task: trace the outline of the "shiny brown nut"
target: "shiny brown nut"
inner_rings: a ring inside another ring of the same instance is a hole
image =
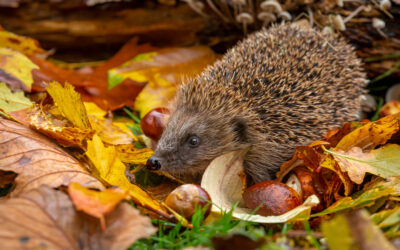
[[[141,128],[144,134],[154,140],[158,141],[161,137],[162,134],[165,127],[165,125],[170,113],[168,109],[166,108],[155,108],[145,115],[142,119],[140,123]]]
[[[298,167],[293,170],[293,171],[297,177],[301,185],[302,193],[302,197],[300,197],[304,200],[310,196],[317,193],[314,188],[313,183],[313,174],[305,167]]]
[[[165,203],[166,205],[182,215],[186,218],[190,220],[194,213],[195,213],[196,207],[200,206],[206,209],[205,218],[210,213],[211,207],[210,203],[211,199],[208,193],[204,189],[197,185],[193,184],[185,184],[178,187],[169,194],[166,198]]]
[[[284,184],[276,181],[264,181],[247,188],[243,194],[243,198],[245,203],[248,208],[253,209],[259,208],[256,213],[264,216],[279,215],[283,214],[301,204],[301,199],[295,190]]]

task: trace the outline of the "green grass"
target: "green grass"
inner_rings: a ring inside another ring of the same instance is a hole
[[[153,249],[182,249],[191,246],[212,246],[212,238],[215,236],[227,235],[232,233],[245,235],[254,241],[266,236],[264,227],[256,223],[236,220],[232,217],[233,209],[223,214],[219,219],[208,225],[203,225],[204,219],[204,212],[198,208],[192,218],[192,229],[182,227],[180,223],[177,224],[165,221],[157,220],[153,220],[154,225],[158,226],[158,232],[148,239],[143,239],[138,241],[128,249],[130,250]]]

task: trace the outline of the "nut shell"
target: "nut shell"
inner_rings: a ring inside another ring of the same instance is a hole
[[[301,199],[295,190],[284,184],[276,181],[265,181],[254,185],[246,189],[243,195],[244,202],[248,208],[253,209],[260,207],[256,212],[256,213],[264,216],[279,215],[283,214],[301,204]]]
[[[168,206],[188,219],[192,219],[191,218],[195,212],[197,206],[203,207],[208,206],[205,214],[205,218],[210,213],[211,207],[207,201],[211,201],[209,194],[202,188],[198,185],[192,184],[185,184],[178,187],[169,194],[166,198],[165,202],[167,206]]]

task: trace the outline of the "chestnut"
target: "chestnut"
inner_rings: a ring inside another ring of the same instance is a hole
[[[157,108],[153,109],[144,116],[141,121],[140,124],[142,130],[145,135],[154,140],[157,141],[160,139],[162,134],[165,127],[165,125],[170,113],[168,109],[167,108],[159,107],[161,108]]]
[[[295,190],[288,186],[284,184],[277,181],[264,181],[247,188],[243,194],[243,198],[245,203],[248,208],[253,209],[259,208],[256,212],[257,214],[265,216],[274,216],[283,214],[294,208],[298,206],[302,203],[301,199]]]
[[[194,213],[195,213],[196,207],[200,206],[206,209],[205,213],[205,217],[207,217],[211,210],[211,205],[210,203],[211,199],[209,195],[203,188],[198,185],[192,184],[185,184],[180,186],[175,189],[167,196],[165,200],[165,204],[172,209],[179,213],[187,219],[190,220]]]

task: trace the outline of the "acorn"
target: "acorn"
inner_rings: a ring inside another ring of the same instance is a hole
[[[168,119],[170,112],[167,108],[161,107],[153,109],[144,116],[141,121],[140,124],[142,130],[145,135],[154,140],[157,141],[159,140],[164,130],[166,122]]]
[[[179,213],[187,219],[190,220],[195,212],[197,207],[199,206],[205,209],[205,217],[207,217],[211,210],[211,199],[208,193],[203,188],[198,185],[192,184],[185,184],[180,186],[175,189],[167,196],[165,200],[165,204],[172,209]]]
[[[243,199],[247,207],[251,209],[255,209],[259,208],[256,212],[257,214],[265,216],[274,216],[283,214],[287,212],[300,205],[302,202],[301,198],[295,190],[287,185],[276,181],[264,181],[247,188],[243,194]]]

